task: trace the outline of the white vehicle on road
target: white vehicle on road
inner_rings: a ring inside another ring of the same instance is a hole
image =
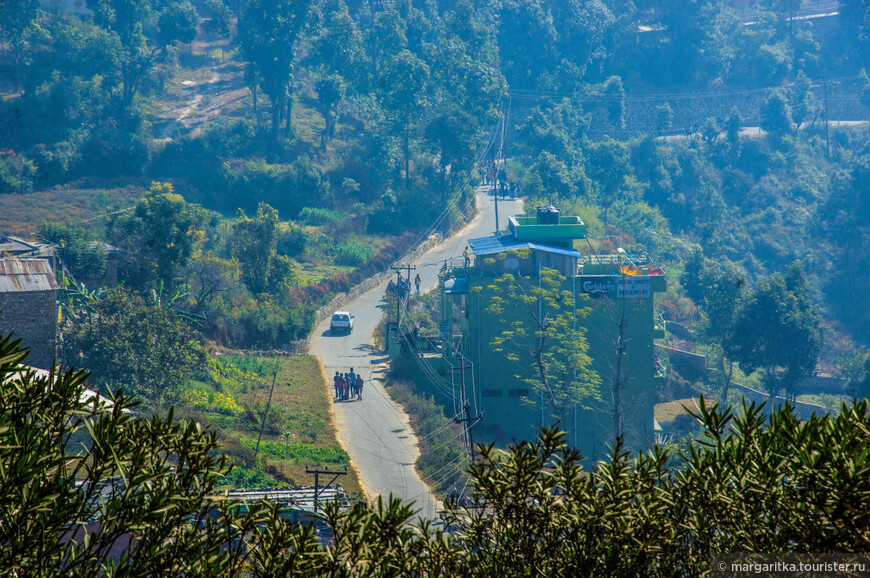
[[[333,313],[330,325],[330,332],[333,333],[345,332],[349,334],[353,331],[354,316],[346,311],[337,311]]]

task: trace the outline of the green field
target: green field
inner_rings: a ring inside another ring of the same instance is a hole
[[[238,471],[231,475],[230,483],[244,486],[273,485],[308,486],[314,484],[314,476],[305,473],[306,467],[318,466],[332,470],[348,469],[348,474],[337,480],[351,496],[361,493],[360,485],[345,453],[336,440],[327,389],[319,362],[314,356],[257,356],[240,352],[214,351],[210,355],[208,376],[192,382],[188,401],[179,410],[181,414],[213,427],[217,432],[224,451],[234,460]],[[272,381],[271,364],[279,364],[275,387],[258,454],[253,456]]]

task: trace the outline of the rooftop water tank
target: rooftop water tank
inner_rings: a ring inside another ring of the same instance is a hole
[[[537,224],[542,225],[550,225],[554,224],[556,225],[560,224],[560,210],[551,205],[546,206],[539,206],[537,209]]]

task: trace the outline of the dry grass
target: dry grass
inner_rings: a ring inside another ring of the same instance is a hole
[[[694,398],[685,398],[687,399],[676,400],[664,403],[656,404],[654,410],[655,419],[660,423],[670,422],[680,415],[687,414],[684,406],[696,412],[697,406]]]
[[[0,195],[0,233],[5,233],[26,238],[34,238],[42,221],[75,222],[89,219],[118,209],[132,206],[136,200],[142,196],[144,188],[136,186],[108,189],[82,189],[65,186],[45,190],[26,195]]]

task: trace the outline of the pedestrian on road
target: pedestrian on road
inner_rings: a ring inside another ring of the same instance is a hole
[[[417,273],[415,277],[414,282],[415,283],[417,296],[419,297],[420,293],[421,279],[419,273]]]
[[[469,267],[470,265],[469,251],[469,247],[467,245],[463,253],[464,257],[465,267]]]
[[[335,395],[335,399],[339,399],[340,397],[340,382],[341,378],[339,372],[337,371],[335,372],[334,381]]]
[[[340,374],[339,381],[339,400],[342,400],[346,399],[346,393],[347,383],[346,379],[345,374]]]
[[[357,375],[356,382],[357,397],[360,401],[363,388],[364,382],[360,375]]]
[[[348,375],[348,379],[349,397],[353,397],[355,392],[356,384],[356,375],[352,366]]]

